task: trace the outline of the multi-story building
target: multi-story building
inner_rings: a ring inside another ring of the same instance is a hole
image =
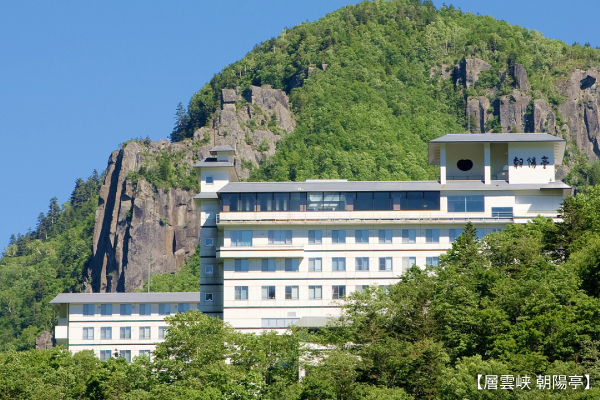
[[[570,187],[555,178],[555,167],[562,163],[566,141],[547,134],[453,134],[429,141],[429,164],[440,166],[440,181],[376,182],[351,182],[343,180],[315,180],[303,182],[239,182],[233,164],[234,149],[228,146],[215,147],[210,155],[195,166],[202,190],[196,197],[201,216],[200,250],[201,254],[200,293],[61,294],[51,302],[60,315],[55,336],[58,344],[65,344],[73,351],[92,348],[102,359],[116,352],[131,357],[151,351],[164,335],[164,315],[195,308],[209,315],[222,318],[238,330],[257,332],[266,329],[285,330],[290,323],[314,328],[339,312],[338,301],[349,293],[372,285],[385,286],[393,283],[411,266],[434,265],[460,234],[467,220],[474,224],[480,236],[504,228],[511,223],[524,223],[539,215],[556,219],[561,202],[570,194]]]
[[[198,308],[200,293],[196,292],[183,293],[66,293],[60,294],[50,302],[58,315],[58,323],[55,328],[56,345],[63,345],[70,351],[93,350],[100,359],[106,359],[118,355],[130,361],[132,357],[151,353],[159,342],[165,339],[165,316]]]
[[[555,178],[555,166],[561,164],[565,148],[565,140],[546,134],[453,134],[429,141],[429,164],[440,166],[440,181],[362,182],[339,180],[318,180],[302,182],[238,182],[233,162],[234,149],[228,146],[217,147],[195,166],[201,183],[201,191],[196,197],[202,219],[201,238],[201,295],[199,310],[220,317],[237,329],[246,331],[281,330],[303,318],[314,323],[339,312],[337,301],[351,292],[373,285],[385,286],[398,281],[398,276],[411,266],[437,265],[440,254],[446,251],[468,221],[474,224],[480,236],[503,228],[510,223],[523,223],[538,215],[555,218],[562,201],[570,192],[570,187]]]

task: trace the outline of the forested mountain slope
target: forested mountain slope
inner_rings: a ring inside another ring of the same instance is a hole
[[[218,74],[191,98],[187,108],[179,106],[170,142],[138,139],[127,142],[110,156],[106,175],[79,209],[66,203],[60,218],[70,218],[61,230],[38,236],[39,227],[6,248],[0,261],[0,347],[31,348],[35,334],[50,328],[53,317],[46,301],[61,290],[132,291],[142,287],[148,262],[154,272],[175,272],[194,254],[197,238],[197,211],[191,199],[198,189],[191,166],[214,145],[228,144],[237,148],[236,169],[243,180],[304,180],[308,178],[343,178],[351,180],[390,180],[437,179],[437,169],[427,165],[426,142],[443,134],[460,132],[545,131],[568,139],[567,168],[559,173],[580,187],[599,181],[600,168],[597,164],[599,123],[597,81],[600,64],[600,50],[544,38],[542,34],[489,17],[463,13],[450,6],[436,9],[430,1],[399,0],[364,2],[338,10],[317,21],[284,29],[278,37],[267,40]],[[194,287],[181,281],[170,287]],[[58,204],[42,220],[55,215]]]

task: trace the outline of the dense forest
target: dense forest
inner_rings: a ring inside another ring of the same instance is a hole
[[[570,141],[568,163],[572,169],[566,180],[581,191],[563,206],[564,224],[541,219],[477,239],[469,227],[436,269],[410,271],[386,291],[376,289],[352,295],[344,302],[344,318],[318,333],[296,332],[281,337],[242,335],[215,320],[195,314],[172,316],[173,332],[151,362],[144,358],[128,364],[119,359],[102,362],[88,354],[72,354],[60,349],[33,351],[37,334],[52,327],[55,317],[48,303],[57,293],[80,290],[92,251],[94,220],[102,177],[95,173],[85,181],[77,180],[71,199],[61,206],[55,197],[33,231],[13,237],[0,258],[0,385],[0,396],[8,398],[288,398],[292,399],[413,398],[541,398],[541,391],[477,391],[476,374],[528,374],[573,375],[585,373],[598,380],[599,335],[598,326],[598,266],[600,262],[600,193],[600,164],[589,161]],[[544,97],[554,107],[563,100],[556,84],[574,69],[600,65],[600,50],[547,39],[537,32],[444,6],[437,10],[430,1],[398,0],[365,2],[338,10],[317,21],[283,30],[279,36],[256,46],[246,57],[226,68],[191,98],[187,109],[178,107],[172,141],[191,140],[196,129],[210,124],[219,109],[221,89],[269,84],[288,93],[297,128],[278,142],[276,152],[251,172],[251,180],[303,180],[309,178],[343,178],[351,180],[398,180],[437,179],[437,169],[427,165],[426,141],[450,132],[466,132],[471,122],[465,117],[466,98],[484,93],[495,98],[509,93],[516,83],[510,74],[501,74],[519,62],[527,69],[532,96]],[[432,77],[432,69],[459,63],[469,57],[478,57],[493,66],[480,74],[480,85],[467,88],[457,80]],[[197,255],[176,274],[152,276],[152,291],[190,291],[198,288]],[[598,398],[599,391],[593,384],[591,392],[545,391],[546,398]],[[316,354],[323,362],[311,362],[311,353],[301,344],[308,340],[328,350]],[[307,376],[298,381],[299,358]]]
[[[193,311],[168,317],[169,328],[166,340],[157,347],[152,360],[141,356],[128,363],[121,359],[102,361],[88,353],[72,354],[64,349],[13,351],[0,354],[0,392],[4,398],[181,399],[458,399],[591,399],[600,396],[600,328],[597,323],[600,312],[598,276],[600,269],[600,187],[590,187],[575,197],[567,198],[561,210],[565,222],[558,223],[539,217],[525,225],[516,224],[478,240],[474,226],[467,223],[463,233],[440,259],[440,266],[422,270],[414,266],[396,284],[352,293],[342,301],[343,315],[315,333],[293,327],[286,335],[239,333],[218,319]],[[500,376],[529,377],[530,385],[501,389]],[[497,377],[497,388],[478,390],[478,374]],[[561,377],[566,386],[558,386],[552,377]],[[545,386],[544,376],[551,377],[550,386]],[[582,385],[578,386],[572,377],[581,377]]]

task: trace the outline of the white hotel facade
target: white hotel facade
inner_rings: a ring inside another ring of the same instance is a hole
[[[132,338],[138,338],[140,327],[150,327],[150,340],[140,343],[140,338],[114,344],[136,356],[142,350],[154,350],[148,344],[161,340],[159,330],[164,324],[158,308],[161,303],[170,303],[172,311],[181,303],[210,315],[219,317],[240,331],[259,332],[265,329],[285,330],[290,323],[314,328],[323,325],[327,317],[339,315],[338,301],[350,292],[374,285],[384,286],[397,282],[399,277],[409,266],[435,264],[470,220],[482,236],[512,223],[524,223],[539,215],[554,218],[564,198],[570,194],[571,187],[555,179],[555,167],[561,164],[565,149],[565,140],[546,134],[457,134],[447,135],[429,142],[429,164],[440,166],[440,181],[372,182],[327,181],[285,182],[239,182],[233,164],[234,149],[228,146],[217,147],[195,167],[202,189],[195,199],[202,218],[200,238],[201,272],[200,293],[61,294],[52,303],[61,312],[56,331],[57,343],[65,343],[72,351],[91,347],[101,356],[101,345],[84,338],[91,326],[99,330],[109,322],[114,336],[124,323],[131,325]],[[138,317],[85,318],[82,305],[94,303],[97,308],[110,303],[113,310],[124,302],[120,296],[128,296],[133,308],[151,302],[151,317]]]

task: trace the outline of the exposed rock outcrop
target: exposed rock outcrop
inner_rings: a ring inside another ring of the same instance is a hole
[[[162,151],[177,156],[178,162],[190,171],[197,160],[208,156],[211,148],[227,144],[236,149],[235,168],[240,178],[246,178],[250,173],[243,165],[243,160],[250,160],[255,166],[262,158],[274,154],[276,143],[283,133],[292,131],[296,125],[289,110],[289,101],[285,92],[266,85],[262,87],[252,86],[248,91],[251,102],[244,104],[240,89],[226,89],[222,91],[221,107],[212,121],[212,127],[199,128],[194,134],[194,139],[170,144],[168,140],[130,142],[110,156],[96,214],[93,242],[93,260],[89,268],[83,290],[98,292],[130,292],[142,287],[143,282],[147,277],[149,264],[150,274],[176,272],[189,256],[194,254],[199,238],[199,214],[193,199],[196,193],[179,188],[158,190],[142,177],[138,178],[136,187],[128,175],[156,159]]]
[[[545,99],[537,99],[533,101],[533,126],[534,132],[544,132],[549,133],[555,135],[557,134],[556,127],[556,118],[554,113],[549,105]]]
[[[510,96],[505,95],[500,98],[498,104],[498,113],[503,132],[524,132],[525,120],[525,116],[531,97],[522,93],[519,90],[513,89]]]
[[[477,124],[476,129],[471,128],[472,132],[474,129],[476,132],[485,133],[486,131],[485,127],[488,120],[493,114],[490,108],[490,103],[489,99],[485,96],[480,96],[473,98],[469,98],[467,102],[467,115],[475,115],[475,119]]]
[[[38,338],[37,336],[36,339],[36,350],[40,350],[49,349],[53,347],[54,343],[54,337],[52,332],[47,331],[43,331]]]
[[[466,59],[457,66],[458,77],[463,81],[467,89],[468,88],[476,87],[475,86],[479,78],[479,74],[483,71],[490,69],[491,65],[485,61],[477,58],[472,59]]]
[[[518,89],[526,91],[527,90],[529,90],[529,86],[528,82],[527,73],[523,65],[521,64],[516,63],[513,68],[513,76],[515,80]]]

